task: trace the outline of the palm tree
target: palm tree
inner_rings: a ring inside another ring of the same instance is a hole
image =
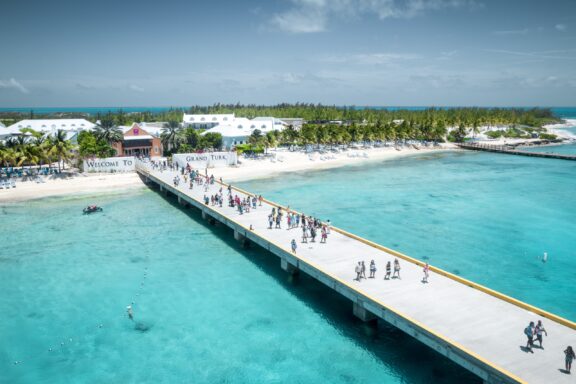
[[[50,137],[50,148],[48,152],[50,156],[58,157],[58,168],[61,172],[61,163],[65,168],[65,163],[63,162],[71,157],[71,149],[72,147],[70,143],[66,138],[66,132],[63,130],[59,130]]]
[[[262,144],[263,140],[263,136],[261,131],[259,129],[255,129],[250,136],[248,140],[248,141],[252,146],[256,147]]]
[[[113,120],[109,118],[106,118],[101,121],[99,125],[95,127],[94,132],[97,139],[104,141],[110,145],[115,142],[122,141],[123,135],[122,130],[115,125]]]
[[[179,122],[175,120],[171,120],[163,125],[163,129],[161,135],[161,141],[166,150],[171,153],[173,151],[177,148],[181,140],[181,136],[180,134],[181,130]]]

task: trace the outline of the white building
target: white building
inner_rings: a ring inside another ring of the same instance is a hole
[[[86,130],[92,130],[96,125],[84,119],[30,119],[28,120],[23,120],[6,128],[10,131],[9,135],[17,135],[21,134],[21,129],[29,128],[39,132],[43,132],[47,134],[54,134],[59,130],[63,130],[67,132],[78,132]]]
[[[219,124],[201,134],[203,135],[210,133],[219,133],[222,137],[222,144],[225,149],[230,149],[237,145],[247,144],[249,138],[255,130],[259,130],[264,135],[269,132],[277,130],[280,131],[284,129],[286,124],[280,120],[270,117],[258,117],[251,120],[244,118],[236,118],[225,124]]]
[[[186,128],[190,127],[196,129],[209,129],[214,127],[220,124],[226,124],[232,122],[235,118],[235,114],[183,114],[183,126]]]

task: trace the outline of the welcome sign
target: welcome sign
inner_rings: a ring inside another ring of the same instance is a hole
[[[173,161],[180,167],[186,167],[188,163],[193,168],[197,169],[228,166],[237,164],[237,154],[234,152],[211,152],[209,153],[175,154],[172,157]]]
[[[130,172],[135,170],[135,157],[112,157],[110,158],[103,158],[85,159],[83,162],[83,166],[84,172]]]

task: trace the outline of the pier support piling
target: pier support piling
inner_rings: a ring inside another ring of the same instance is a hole
[[[178,196],[178,201],[179,205],[180,205],[184,207],[186,207],[188,204],[182,197]]]
[[[376,321],[377,317],[372,313],[365,309],[362,303],[363,302],[353,302],[353,314],[363,322],[367,322]]]
[[[285,259],[281,259],[281,268],[289,274],[292,275],[297,275],[299,272],[299,268],[290,263],[286,260]]]

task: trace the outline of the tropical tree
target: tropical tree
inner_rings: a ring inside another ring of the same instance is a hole
[[[50,141],[50,145],[48,153],[53,157],[58,159],[58,168],[60,172],[62,170],[61,166],[65,168],[65,161],[71,158],[71,152],[72,146],[70,141],[66,140],[66,132],[63,130],[58,130],[57,132],[50,136],[49,141]]]
[[[179,122],[175,120],[171,120],[164,124],[161,135],[161,141],[167,153],[171,154],[177,149],[182,140],[181,130]]]
[[[97,139],[105,142],[110,145],[115,142],[123,141],[123,134],[120,128],[119,128],[114,124],[114,120],[110,118],[105,118],[101,120],[100,125],[96,126],[94,130],[94,133]]]
[[[248,137],[248,141],[253,147],[257,147],[263,144],[263,140],[264,138],[260,129],[255,129],[251,134],[249,138]]]

